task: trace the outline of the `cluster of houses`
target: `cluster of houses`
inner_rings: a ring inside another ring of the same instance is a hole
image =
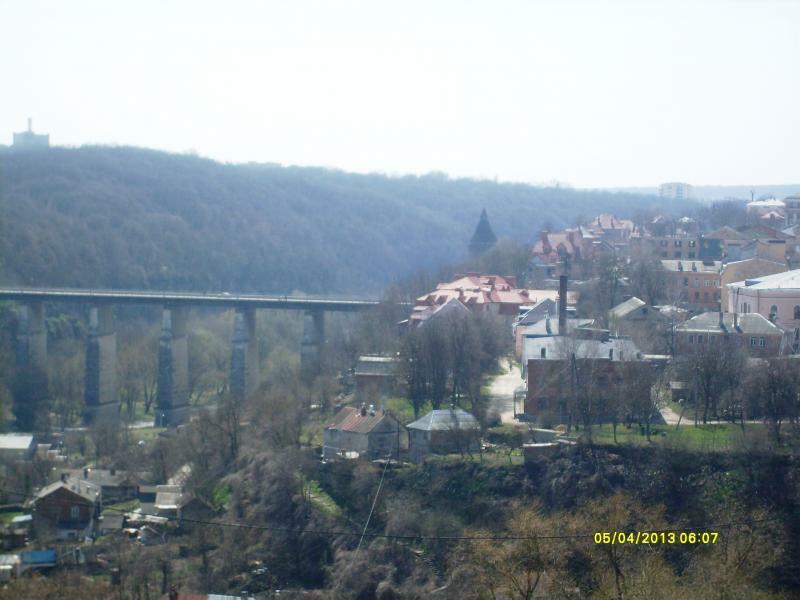
[[[0,554],[0,578],[16,576],[29,569],[47,569],[76,560],[70,553],[64,554],[65,543],[91,541],[108,534],[119,534],[145,545],[163,544],[171,534],[181,529],[189,529],[193,520],[212,517],[215,511],[209,504],[187,491],[187,483],[192,470],[185,466],[163,484],[152,484],[151,474],[85,467],[53,469],[54,480],[38,489],[17,504],[0,507],[0,521],[4,512],[15,515],[0,527],[0,543],[4,554]],[[16,461],[30,460],[32,455],[17,455]],[[2,434],[0,438],[0,446],[6,437],[14,434]],[[47,548],[46,544],[57,544],[59,549]]]
[[[673,357],[705,351],[725,342],[737,346],[753,361],[800,353],[800,270],[791,270],[800,242],[800,195],[780,200],[757,200],[747,205],[748,225],[702,233],[702,224],[691,218],[669,219],[658,217],[642,227],[613,215],[599,215],[583,225],[557,232],[543,231],[530,248],[530,280],[538,283],[537,288],[519,288],[514,277],[472,272],[460,275],[418,298],[404,327],[417,328],[446,315],[484,312],[505,317],[513,333],[515,354],[521,364],[525,390],[522,417],[542,423],[550,401],[561,393],[553,389],[554,374],[564,371],[567,357],[596,364],[596,373],[608,380],[634,376],[636,369],[663,368]],[[380,458],[404,450],[415,462],[432,453],[443,453],[461,450],[454,439],[474,429],[475,443],[479,444],[480,426],[470,414],[462,420],[453,410],[435,411],[403,427],[390,413],[365,406],[343,408],[325,429],[325,455],[330,456],[348,454]],[[645,255],[660,264],[668,302],[651,306],[644,299],[625,293],[627,281],[620,279],[623,300],[604,314],[579,316],[577,309],[582,287],[578,280],[568,289],[568,280],[592,276],[591,265],[606,253],[627,260]],[[356,398],[367,402],[390,391],[402,393],[402,383],[397,379],[395,357],[361,357],[356,372]],[[473,254],[491,247],[495,239],[484,211],[470,247]],[[675,389],[681,390],[683,382],[673,382]],[[446,445],[436,439],[450,436]]]

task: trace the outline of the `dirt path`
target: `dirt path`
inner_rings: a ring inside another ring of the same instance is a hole
[[[496,377],[491,383],[489,387],[490,405],[490,410],[494,409],[499,413],[502,423],[514,423],[514,393],[517,388],[525,383],[521,378],[521,372],[519,367],[511,361],[504,360],[502,366],[506,372]],[[522,410],[521,405],[518,409]]]

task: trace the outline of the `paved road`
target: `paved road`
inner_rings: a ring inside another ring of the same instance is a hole
[[[490,410],[493,409],[499,413],[502,423],[515,423],[513,401],[515,390],[525,383],[521,378],[521,372],[519,367],[511,361],[505,362],[505,358],[503,366],[506,372],[496,377],[491,383],[489,387],[490,395]],[[518,409],[522,410],[521,405]]]

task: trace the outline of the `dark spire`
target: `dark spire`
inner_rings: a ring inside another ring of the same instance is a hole
[[[484,207],[477,226],[469,244],[469,251],[471,256],[477,256],[484,253],[494,246],[497,240],[489,222],[487,213]]]

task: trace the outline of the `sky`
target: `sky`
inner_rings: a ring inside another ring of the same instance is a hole
[[[35,130],[51,134],[51,144],[73,146],[88,144],[130,145],[197,154],[226,162],[270,162],[392,174],[444,172],[450,175],[586,187],[654,186],[666,181],[727,185],[800,182],[798,147],[800,133],[800,1],[590,1],[350,1],[83,1],[0,0],[0,143],[11,144],[12,132],[24,130],[30,115]]]

